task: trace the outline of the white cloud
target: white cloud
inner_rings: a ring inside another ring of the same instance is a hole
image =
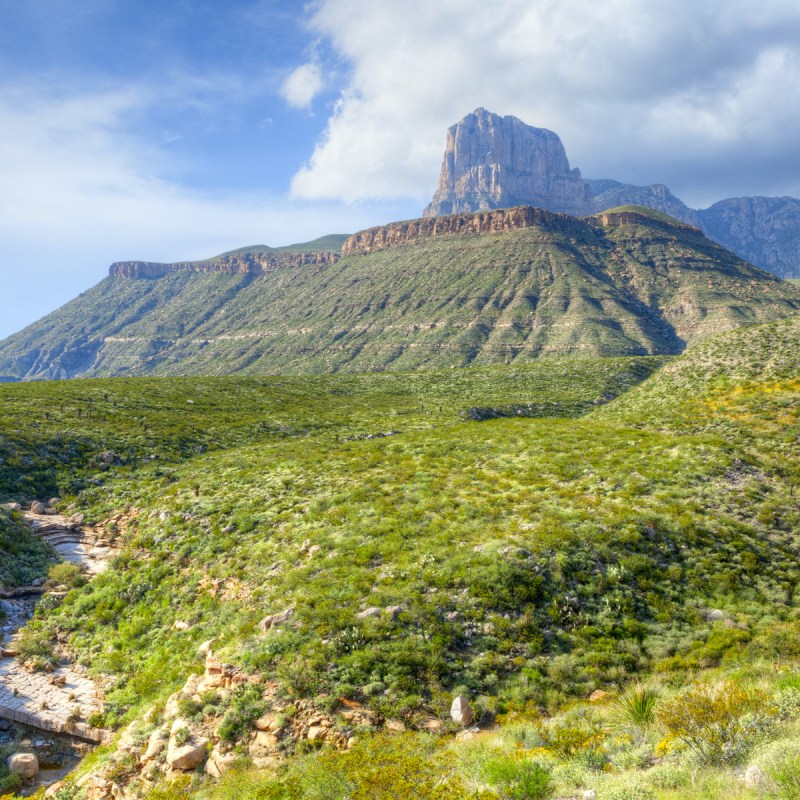
[[[323,76],[319,64],[313,62],[309,62],[295,69],[284,82],[281,88],[281,94],[290,105],[296,108],[308,108],[314,99],[324,86]]]
[[[145,87],[79,94],[30,87],[0,91],[0,174],[4,177],[0,199],[0,272],[7,288],[0,306],[0,339],[50,311],[104,277],[111,261],[134,259],[164,261],[203,258],[247,244],[278,245],[307,240],[332,232],[347,232],[384,221],[393,213],[384,209],[289,201],[280,193],[254,195],[205,193],[180,186],[159,176],[167,164],[163,154],[129,133],[130,120],[156,100]]]
[[[479,105],[558,132],[571,160],[588,177],[612,177],[640,183],[667,182],[686,192],[687,201],[717,200],[719,191],[762,194],[800,189],[800,156],[791,135],[800,128],[800,68],[800,6],[780,0],[765,0],[754,7],[750,0],[606,0],[503,0],[487,5],[484,0],[382,0],[320,0],[310,24],[349,67],[349,77],[322,137],[306,165],[295,176],[292,186],[295,197],[352,200],[405,195],[425,202],[435,188],[447,127]]]

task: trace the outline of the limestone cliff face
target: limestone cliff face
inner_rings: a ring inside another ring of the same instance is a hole
[[[316,264],[320,266],[336,263],[340,256],[334,252],[279,252],[250,253],[223,256],[219,258],[206,261],[166,263],[160,263],[136,261],[118,262],[111,265],[109,273],[112,277],[134,279],[154,279],[176,272],[187,272],[232,274],[239,273],[261,274],[280,269],[288,269]]]
[[[747,260],[782,277],[800,277],[800,200],[793,198],[743,197],[723,200],[699,212],[703,228],[709,236]]]
[[[577,169],[570,169],[564,148],[558,136],[549,130],[529,126],[513,116],[500,116],[479,108],[449,129],[438,189],[422,216],[428,217],[527,204],[579,216],[591,213],[593,209],[589,190]]]
[[[370,253],[404,245],[415,240],[446,237],[474,233],[504,232],[560,221],[570,225],[571,217],[531,206],[520,206],[505,209],[418,219],[371,228],[352,235],[343,243],[342,256]]]

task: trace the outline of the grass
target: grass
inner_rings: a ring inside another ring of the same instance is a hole
[[[729,681],[768,699],[800,684],[800,614],[798,608],[800,434],[800,316],[712,339],[661,365],[635,360],[564,361],[428,373],[325,377],[113,380],[1,386],[0,429],[8,446],[0,474],[7,497],[15,484],[35,495],[55,489],[95,521],[126,511],[119,524],[124,550],[110,570],[38,614],[30,629],[37,645],[49,636],[65,641],[92,673],[114,676],[106,697],[105,722],[119,727],[161,701],[201,667],[196,646],[213,637],[220,657],[335,712],[342,699],[362,703],[416,727],[432,715],[445,720],[453,694],[467,693],[484,716],[499,715],[500,739],[469,768],[465,754],[411,736],[408,754],[423,780],[447,779],[450,797],[510,797],[528,779],[568,796],[583,786],[609,797],[749,797],[732,776],[727,743],[714,744],[722,766],[697,764],[681,731],[663,714],[687,686]],[[394,793],[365,768],[386,743],[367,737],[358,757],[310,754],[277,776],[237,772],[238,785],[266,797],[314,797],[295,768],[351,791]],[[796,735],[797,711],[786,694],[784,717],[743,719],[733,725],[738,763]],[[585,702],[597,688],[616,696],[645,679],[658,693],[654,722],[637,716],[638,733],[622,730],[610,707]],[[258,710],[251,697],[230,712],[231,734],[239,737]],[[286,623],[262,633],[257,622],[292,607]],[[468,411],[499,408],[501,416],[478,423]],[[231,781],[206,791],[209,797],[235,797]],[[782,755],[774,766],[791,781],[793,765]],[[114,449],[114,463],[102,471],[97,455]]]

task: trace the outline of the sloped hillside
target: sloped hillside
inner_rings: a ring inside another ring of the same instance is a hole
[[[344,243],[342,260],[300,257],[257,268],[245,260],[222,264],[176,265],[179,269],[130,264],[54,313],[0,344],[0,375],[16,378],[129,375],[296,373],[430,368],[512,362],[566,355],[589,357],[680,353],[685,344],[728,329],[784,316],[800,308],[800,289],[747,264],[705,238],[697,229],[637,207],[584,219],[525,208],[399,223],[359,234]]]

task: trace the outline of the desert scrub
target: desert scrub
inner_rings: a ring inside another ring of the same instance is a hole
[[[764,723],[775,715],[775,708],[769,704],[767,693],[760,690],[744,686],[733,680],[714,685],[699,685],[691,687],[660,703],[657,709],[658,718],[671,735],[683,742],[703,764],[717,765],[722,763],[739,761],[756,741]]]
[[[656,721],[655,709],[659,698],[659,693],[655,690],[638,684],[630,687],[611,704],[611,719],[613,723],[625,730],[630,731],[637,745],[641,744]]]
[[[504,756],[495,756],[487,761],[483,766],[483,777],[486,783],[496,789],[500,797],[506,800],[544,800],[551,796],[553,788],[549,771],[536,762],[522,757]]]
[[[218,729],[218,733],[223,742],[232,743],[241,739],[252,729],[254,722],[266,711],[266,705],[262,697],[262,690],[258,684],[247,683],[237,687],[234,691]]]
[[[87,578],[80,565],[67,561],[54,565],[49,569],[47,577],[46,587],[50,589],[59,588],[79,588],[87,583]]]

